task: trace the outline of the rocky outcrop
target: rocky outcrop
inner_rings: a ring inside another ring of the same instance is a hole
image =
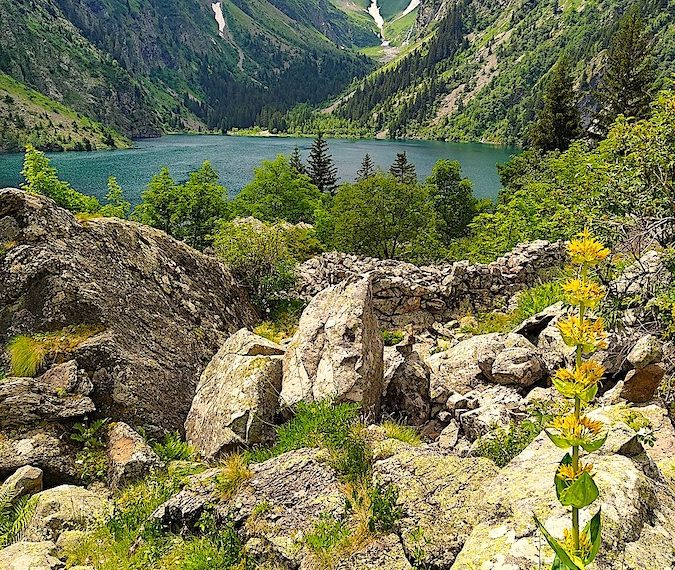
[[[93,389],[92,383],[84,373],[78,370],[76,362],[72,360],[55,366],[38,378],[8,378],[0,383],[0,428],[18,428],[44,421],[54,422],[62,420],[81,418],[95,410],[94,404],[89,396]]]
[[[284,350],[277,344],[242,329],[227,340],[211,361],[202,375],[185,426],[188,441],[205,458],[212,459],[236,446],[269,443],[274,436],[274,417],[277,410],[282,384],[282,357]]]
[[[68,326],[83,325],[98,327],[103,331],[77,347],[69,355],[92,381],[94,389],[91,396],[99,412],[103,415],[132,423],[168,429],[182,429],[201,372],[228,335],[255,321],[255,312],[243,291],[219,262],[192,249],[156,229],[113,218],[99,218],[80,222],[70,213],[58,207],[48,198],[11,189],[0,190],[0,242],[12,242],[12,247],[0,256],[0,344],[4,345],[15,335],[58,331]]]
[[[330,398],[338,402],[359,402],[366,412],[379,413],[383,376],[383,342],[373,306],[373,277],[350,279],[323,291],[314,297],[302,314],[297,332],[288,346],[283,362],[283,380],[280,403],[284,406],[291,406],[301,401],[309,402]]]
[[[142,437],[129,426],[122,422],[116,422],[109,427],[108,434],[107,454],[108,462],[108,485],[113,490],[142,478],[162,465],[160,459],[150,446],[144,441]]]
[[[57,558],[58,550],[53,541],[41,541],[39,542],[20,542],[0,550],[0,569],[5,570],[61,570],[65,568],[65,564]]]
[[[467,309],[467,305],[475,310],[491,310],[500,306],[518,291],[534,284],[541,271],[562,265],[565,256],[564,243],[538,241],[519,246],[493,263],[472,265],[465,261],[442,265],[421,267],[392,260],[380,260],[333,252],[308,260],[298,268],[299,285],[298,292],[303,298],[310,299],[327,287],[367,273],[372,275],[373,306],[380,324],[383,328],[396,328],[411,324],[422,328],[430,326],[436,321],[447,322]]]
[[[81,487],[69,485],[64,485],[43,491],[35,496],[35,508],[28,524],[23,534],[25,540],[32,541],[57,540],[61,533],[70,530],[85,530],[94,526],[111,513],[111,506],[106,498],[94,492]]]

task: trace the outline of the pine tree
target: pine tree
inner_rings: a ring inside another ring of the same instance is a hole
[[[375,174],[375,165],[368,153],[366,153],[361,164],[361,168],[357,172],[357,182],[365,180],[369,178]]]
[[[293,152],[290,157],[289,162],[290,166],[294,169],[300,174],[306,174],[307,170],[302,160],[301,154],[299,149],[296,145]]]
[[[409,162],[405,151],[402,153],[397,153],[396,159],[390,168],[390,173],[396,178],[398,182],[408,184],[414,184],[417,180],[415,165]]]
[[[337,169],[334,165],[332,157],[329,153],[328,145],[320,132],[314,141],[311,148],[308,161],[308,172],[314,184],[323,192],[334,194],[337,188]]]
[[[650,102],[652,98],[652,88],[655,78],[653,63],[651,58],[650,39],[647,34],[637,4],[621,18],[617,31],[612,39],[608,52],[607,66],[599,87],[598,96],[602,107],[597,117],[601,133],[605,134],[618,115],[622,114],[627,117],[644,118],[648,116]]]
[[[567,58],[563,56],[552,69],[550,78],[545,88],[543,108],[539,111],[530,131],[530,142],[532,147],[546,152],[554,150],[566,150],[572,141],[581,134],[581,118],[577,104],[570,64]]]

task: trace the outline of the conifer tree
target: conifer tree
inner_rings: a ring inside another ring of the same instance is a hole
[[[650,39],[646,32],[638,7],[634,5],[621,19],[617,30],[613,37],[608,51],[607,66],[599,87],[598,96],[602,107],[598,115],[598,121],[601,133],[605,134],[618,115],[622,114],[627,117],[644,118],[648,116],[650,102],[652,97],[652,87],[655,77],[651,56]]]
[[[293,152],[290,157],[289,161],[289,165],[294,169],[300,174],[306,174],[307,170],[302,160],[301,154],[299,149],[296,145]]]
[[[363,159],[361,164],[361,168],[357,172],[357,182],[365,180],[369,178],[375,174],[375,165],[368,153],[366,153]]]
[[[396,159],[390,168],[390,173],[395,177],[398,182],[408,184],[413,184],[417,182],[416,170],[415,165],[409,162],[405,150],[403,153],[397,153]]]
[[[308,173],[314,184],[323,192],[334,194],[337,188],[337,169],[334,165],[332,157],[329,152],[328,145],[323,136],[320,132],[314,141],[311,148],[308,161]]]
[[[545,89],[543,108],[539,111],[530,131],[530,146],[545,152],[555,150],[565,151],[572,141],[581,134],[581,120],[576,98],[570,64],[567,58],[563,56],[554,66]]]

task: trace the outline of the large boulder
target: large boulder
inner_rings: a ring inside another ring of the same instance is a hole
[[[484,488],[476,508],[480,514],[452,568],[466,570],[473,568],[497,569],[502,568],[514,569],[536,567],[539,562],[549,565],[553,554],[547,546],[543,547],[532,517],[534,512],[552,533],[559,536],[570,523],[569,511],[557,502],[552,478],[563,454],[543,433]],[[674,537],[675,533],[675,493],[664,482],[628,427],[616,425],[617,433],[603,451],[627,452],[630,456],[598,453],[592,455],[595,476],[600,492],[600,499],[594,507],[581,511],[582,526],[598,508],[602,508],[603,526],[603,545],[594,566],[601,570],[611,570],[619,567],[634,570],[641,568],[664,570],[672,568],[675,563]]]
[[[19,499],[25,496],[29,496],[42,491],[43,483],[43,473],[41,469],[30,466],[25,466],[20,468],[3,482],[0,488],[0,495],[4,500],[10,503],[14,503]]]
[[[282,383],[282,357],[284,350],[275,343],[242,329],[228,339],[211,361],[202,375],[185,426],[188,441],[206,458],[211,459],[237,446],[267,443],[274,437],[274,417],[277,410]]]
[[[160,467],[162,463],[153,449],[144,441],[142,437],[129,426],[122,422],[116,422],[109,427],[108,434],[107,454],[108,462],[108,484],[112,490],[143,478],[152,471]]]
[[[0,256],[0,344],[4,345],[15,335],[58,331],[70,326],[85,325],[100,332],[62,356],[74,359],[94,384],[93,399],[100,414],[136,425],[181,430],[190,406],[200,373],[228,335],[255,321],[255,312],[245,293],[235,282],[229,271],[216,259],[202,254],[156,229],[115,218],[98,218],[80,222],[69,212],[56,206],[49,198],[12,189],[0,190],[0,241],[16,244]]]
[[[398,503],[404,514],[399,524],[404,547],[407,552],[419,551],[418,564],[442,570],[450,569],[466,538],[481,518],[480,505],[483,487],[500,472],[490,460],[483,458],[460,458],[456,456],[446,456],[428,449],[407,447],[390,457],[374,464],[374,479],[381,484],[398,488]]]
[[[392,533],[387,535],[381,536],[370,542],[356,552],[338,561],[335,570],[413,570],[413,567],[407,557],[400,539],[396,534]]]
[[[357,402],[362,404],[364,410],[377,415],[379,411],[383,377],[383,342],[372,302],[372,276],[367,276],[346,281],[324,290],[313,299],[302,314],[297,332],[288,347],[283,362],[283,382],[281,394],[281,405],[291,406],[301,401],[312,401],[331,398],[338,402]]]
[[[660,363],[646,365],[639,369],[629,371],[625,377],[623,387],[620,393],[620,397],[630,402],[637,403],[644,403],[650,401],[654,396],[659,386],[665,375],[665,369],[664,365]]]
[[[385,348],[384,375],[382,402],[382,413],[402,419],[409,424],[418,426],[423,424],[429,420],[431,411],[430,398],[430,369],[409,342]]]
[[[44,421],[55,421],[81,418],[95,410],[95,405],[89,396],[94,388],[88,377],[78,370],[75,362],[72,360],[55,366],[37,378],[8,378],[0,383],[0,428],[14,428],[26,426]]]
[[[42,541],[38,542],[19,542],[0,550],[0,570],[62,570],[66,565],[57,557],[58,549],[53,541]]]
[[[95,527],[111,512],[111,506],[108,500],[99,494],[81,487],[70,485],[61,485],[41,492],[34,496],[35,508],[28,524],[23,534],[25,540],[32,541],[57,540],[61,533],[70,530],[84,530]]]

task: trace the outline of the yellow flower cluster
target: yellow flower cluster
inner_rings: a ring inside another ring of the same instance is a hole
[[[563,285],[563,290],[567,298],[568,303],[578,306],[582,304],[588,308],[595,308],[602,300],[605,294],[603,287],[596,282],[592,281],[578,279],[574,279]]]
[[[551,423],[551,427],[557,430],[560,436],[570,442],[571,446],[577,446],[591,442],[597,439],[603,430],[603,426],[602,422],[592,420],[586,416],[580,416],[578,419],[574,413],[567,414],[569,415],[554,418]]]
[[[561,465],[558,470],[558,476],[562,479],[566,481],[573,481],[577,479],[582,473],[586,472],[590,474],[592,472],[593,466],[592,464],[588,464],[582,465],[580,462],[579,469],[575,471],[574,467],[571,465]]]
[[[564,342],[569,346],[581,346],[584,353],[594,352],[599,349],[603,349],[607,347],[606,339],[607,335],[604,329],[604,322],[602,318],[594,319],[584,319],[580,324],[578,316],[571,315],[566,318],[559,321],[557,325]]]
[[[555,377],[559,381],[575,385],[582,389],[586,388],[597,383],[601,379],[605,372],[605,368],[597,362],[593,361],[586,361],[581,364],[581,366],[573,370],[565,369],[560,369],[556,372]]]
[[[592,236],[587,229],[578,235],[577,239],[571,241],[569,245],[569,252],[573,263],[577,265],[594,266],[605,260],[610,255],[610,250]]]
[[[587,557],[591,550],[592,546],[590,538],[586,532],[580,532],[579,537],[579,548],[577,549],[574,543],[573,533],[568,529],[564,529],[564,544],[567,551],[574,554],[583,560]]]

